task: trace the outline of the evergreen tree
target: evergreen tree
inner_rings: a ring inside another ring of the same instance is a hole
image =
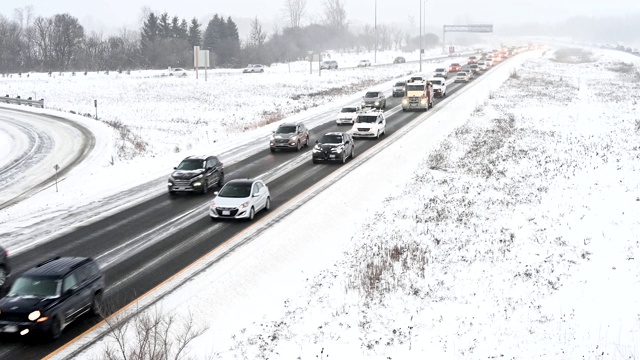
[[[222,37],[224,22],[216,13],[211,21],[210,20],[205,31],[203,39],[203,48],[207,50],[216,55],[217,63],[219,64],[223,64],[221,57]]]
[[[191,46],[200,46],[202,43],[202,36],[201,32],[200,27],[201,26],[196,18],[194,17],[191,22],[191,26],[189,27],[188,34],[188,41]]]
[[[180,21],[178,17],[177,16],[173,16],[171,20],[171,32],[170,30],[171,36],[169,37],[174,38],[179,38],[180,32]]]
[[[179,28],[177,32],[178,38],[183,40],[187,40],[188,38],[188,25],[186,20],[184,19],[182,19],[180,23]]]
[[[224,54],[226,62],[224,63],[231,65],[239,65],[240,43],[239,34],[237,26],[233,20],[229,16],[224,26]]]
[[[160,15],[158,23],[159,27],[159,31],[158,32],[159,38],[164,39],[171,38],[172,36],[171,22],[170,22],[168,14],[166,12]]]
[[[159,29],[158,19],[152,11],[143,25],[141,36],[141,44],[142,48],[147,48],[154,42],[158,39],[158,35]]]

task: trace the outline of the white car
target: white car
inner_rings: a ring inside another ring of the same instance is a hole
[[[245,219],[252,220],[257,212],[264,209],[268,211],[271,206],[270,193],[268,188],[262,180],[254,179],[238,179],[227,182],[219,191],[214,193],[215,197],[212,201],[209,208],[209,215],[212,221],[222,218],[241,219]]]
[[[357,66],[358,67],[366,67],[371,66],[371,62],[368,60],[360,60]]]
[[[351,134],[354,139],[357,138],[367,137],[372,138],[378,138],[386,133],[386,119],[383,111],[375,110],[371,110],[369,111],[359,113],[352,128]]]
[[[441,77],[447,79],[448,77],[448,70],[445,68],[438,68],[434,71],[433,75],[434,79],[436,77]]]
[[[358,114],[363,109],[359,106],[347,106],[343,107],[336,117],[336,125],[350,124],[354,124]]]
[[[488,58],[489,59],[485,59],[485,61],[484,61],[487,68],[488,69],[492,67],[493,65],[493,64],[492,60]]]
[[[455,82],[469,82],[471,78],[471,76],[470,72],[465,71],[461,71],[456,74]]]
[[[445,80],[443,78],[439,77],[438,78],[434,78],[427,80],[432,83],[435,97],[440,97],[442,98],[446,96],[447,89],[447,85]]]
[[[169,68],[168,72],[163,74],[164,77],[164,75],[173,76],[187,76],[187,70],[183,68]]]
[[[486,71],[487,69],[487,67],[486,62],[481,60],[477,64],[480,71]]]
[[[249,64],[243,71],[243,73],[263,73],[264,71],[264,66],[260,64]]]

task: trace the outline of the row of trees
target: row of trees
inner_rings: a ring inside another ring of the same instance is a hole
[[[0,73],[29,71],[108,70],[141,68],[192,67],[192,50],[194,45],[210,51],[212,67],[242,67],[249,63],[266,63],[292,61],[306,58],[308,51],[321,52],[331,49],[347,51],[373,50],[376,43],[379,50],[396,49],[414,50],[418,48],[419,38],[409,36],[398,28],[380,24],[375,31],[372,25],[367,25],[357,34],[350,28],[343,0],[324,0],[324,11],[322,20],[302,27],[302,20],[306,14],[306,0],[284,0],[282,15],[288,24],[281,29],[277,25],[269,34],[257,17],[251,20],[250,35],[241,42],[237,25],[231,17],[223,17],[217,14],[204,26],[195,17],[189,21],[167,13],[157,14],[147,9],[141,29],[133,30],[122,29],[119,34],[105,37],[101,34],[94,32],[87,34],[78,19],[69,14],[57,14],[51,17],[35,16],[32,6],[16,10],[12,20],[0,14]],[[438,37],[431,34],[425,38],[429,46],[437,46]]]

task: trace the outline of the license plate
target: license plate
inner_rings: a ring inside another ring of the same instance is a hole
[[[222,210],[222,215],[230,215],[230,211],[226,210],[224,210],[223,212]]]
[[[335,155],[330,155],[330,158],[335,158]]]
[[[11,333],[16,332],[18,331],[18,327],[14,325],[7,325],[1,330],[4,332],[9,332]]]

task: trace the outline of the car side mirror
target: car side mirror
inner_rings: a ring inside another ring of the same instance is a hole
[[[316,140],[315,143],[318,144],[319,142],[319,140]]]
[[[254,197],[258,197],[259,195],[259,193],[255,193],[251,196]]]
[[[175,167],[172,169],[177,170],[177,167]]]
[[[212,194],[215,196],[216,196],[220,193],[217,191],[216,191]]]
[[[272,131],[273,134],[275,134],[275,131]]]
[[[76,292],[76,288],[74,287],[71,288],[66,290],[65,293],[66,296],[70,296],[74,294]]]

